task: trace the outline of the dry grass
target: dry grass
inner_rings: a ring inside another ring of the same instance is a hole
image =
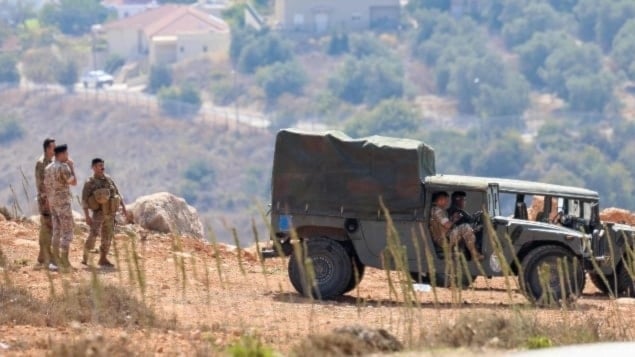
[[[352,326],[350,327],[339,328],[328,334],[312,335],[305,339],[293,349],[292,354],[296,356],[316,357],[327,356],[360,356],[375,353],[381,353],[398,352],[404,349],[401,342],[384,329],[372,329],[360,326]]]
[[[88,323],[94,323],[107,327],[126,328],[143,326],[172,329],[176,327],[176,320],[160,318],[152,309],[129,294],[128,290],[118,286],[106,285],[97,287],[94,283],[84,282],[78,286],[71,288],[66,285],[62,294],[53,295],[49,300],[43,300],[33,297],[27,290],[7,284],[0,286],[0,310],[4,313],[0,314],[0,325],[63,326],[68,326],[71,322]]]
[[[47,356],[56,356],[79,357],[89,356],[98,357],[121,356],[150,355],[146,352],[140,351],[132,345],[130,340],[124,336],[116,340],[107,339],[102,334],[95,334],[97,335],[80,336],[69,341],[65,340],[49,341],[44,348],[48,351]]]

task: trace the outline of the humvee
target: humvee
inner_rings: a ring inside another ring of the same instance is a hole
[[[521,217],[525,206],[526,196],[540,197],[539,204],[533,207],[537,211],[532,219],[537,221],[559,225],[587,233],[592,235],[592,256],[584,261],[586,269],[593,284],[605,294],[635,296],[635,267],[634,263],[635,229],[629,225],[613,222],[600,222],[600,208],[598,192],[571,187],[561,186],[555,188],[544,184],[519,186],[515,182],[507,180],[499,180],[501,195],[510,194]],[[525,210],[524,215],[529,216]]]
[[[500,184],[539,185],[534,183],[463,176],[437,175],[433,149],[420,141],[377,136],[353,139],[338,131],[311,133],[287,129],[277,133],[272,174],[271,233],[273,247],[262,251],[263,257],[289,256],[288,273],[291,283],[299,293],[328,300],[351,291],[361,280],[366,266],[384,269],[406,269],[414,278],[440,286],[449,286],[455,281],[462,286],[478,276],[517,275],[522,292],[533,302],[557,301],[581,294],[585,276],[583,263],[592,257],[592,234],[553,224],[529,221],[521,217],[505,216],[501,214]],[[486,258],[481,262],[474,260],[459,246],[451,251],[434,243],[429,226],[432,193],[462,191],[466,193],[469,211],[482,211],[479,224],[485,226],[478,233],[480,251]],[[547,188],[556,192],[566,188],[549,184]],[[389,254],[396,245],[404,254]]]

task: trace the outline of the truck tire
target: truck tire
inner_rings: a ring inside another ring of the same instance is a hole
[[[346,290],[354,279],[353,263],[349,255],[343,245],[336,241],[325,237],[319,237],[306,240],[306,250],[303,257],[298,258],[295,250],[290,257],[288,267],[288,275],[293,286],[300,294],[322,300],[331,299],[344,294]],[[298,262],[304,262],[306,257],[312,262],[313,272],[305,272],[305,265]],[[312,274],[315,278],[314,281],[309,281]]]
[[[595,273],[589,273],[589,276],[593,285],[597,287],[603,294],[613,294],[616,296],[620,296],[635,297],[635,277],[631,277],[624,265],[623,259],[617,266],[614,274],[605,274],[605,278],[609,285],[608,286],[599,274]]]
[[[352,256],[351,258],[353,273],[349,282],[345,290],[342,294],[346,294],[356,288],[356,287],[362,279],[365,271],[365,267],[359,260],[356,256]]]
[[[521,283],[528,298],[539,305],[547,305],[558,304],[563,300],[573,297],[579,297],[584,287],[585,274],[581,262],[574,263],[578,258],[569,250],[560,246],[554,245],[544,245],[536,248],[529,252],[524,258],[521,263],[522,269],[522,279]],[[565,262],[562,266],[563,272],[568,271],[568,275],[564,277],[564,292],[562,289],[562,283],[559,278],[558,260]],[[541,275],[543,271],[548,274],[549,281],[545,282],[541,282]],[[543,291],[545,287],[548,291]]]

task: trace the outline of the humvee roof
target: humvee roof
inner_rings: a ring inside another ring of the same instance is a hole
[[[497,184],[499,187],[499,192],[504,192],[546,196],[551,196],[593,200],[599,200],[599,194],[594,191],[582,188],[528,181],[520,180],[496,178],[481,177],[454,175],[435,175],[424,178],[424,184],[444,186],[459,186],[467,189],[486,190],[490,184]]]

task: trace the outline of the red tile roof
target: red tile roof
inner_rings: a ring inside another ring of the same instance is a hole
[[[229,32],[229,27],[223,20],[205,13],[190,6],[183,6],[171,4],[157,7],[123,19],[108,23],[103,26],[103,30],[126,28],[134,28],[142,30],[147,37],[158,36],[168,36],[188,33],[217,32]]]

